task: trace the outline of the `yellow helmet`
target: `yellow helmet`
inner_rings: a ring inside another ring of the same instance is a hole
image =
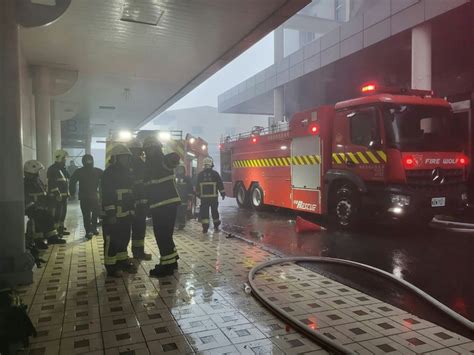
[[[42,163],[36,160],[29,160],[25,162],[24,167],[24,171],[25,173],[38,174],[44,167]]]
[[[112,149],[110,153],[110,156],[129,155],[132,155],[131,151],[125,145],[121,144],[116,144]]]
[[[212,168],[213,166],[213,159],[211,157],[207,157],[203,159],[203,164],[205,168]]]
[[[62,149],[58,149],[58,151],[57,149],[54,155],[55,161],[56,162],[61,162],[67,158],[69,157],[69,156],[68,152]]]

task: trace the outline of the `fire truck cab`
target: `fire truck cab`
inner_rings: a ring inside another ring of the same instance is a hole
[[[328,214],[340,227],[349,228],[358,223],[364,215],[397,218],[413,217],[415,221],[427,223],[435,214],[450,214],[464,207],[467,202],[466,184],[468,160],[466,143],[457,139],[450,105],[446,100],[434,97],[431,91],[379,88],[373,83],[362,88],[363,96],[338,103],[334,106],[323,106],[295,114],[288,125],[283,125],[223,139],[221,146],[221,166],[227,193],[236,197],[239,206],[259,209],[267,205],[320,214]]]

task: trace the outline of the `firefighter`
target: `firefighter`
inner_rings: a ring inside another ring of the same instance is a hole
[[[150,276],[160,277],[172,275],[174,271],[178,266],[177,261],[179,258],[173,239],[174,228],[178,206],[181,202],[176,186],[174,170],[179,164],[179,155],[175,153],[171,153],[165,156],[162,150],[162,146],[156,137],[150,136],[145,139],[143,146],[146,156],[145,183],[145,191],[147,198],[153,221],[153,226],[155,238],[160,252],[160,263],[156,265],[154,269],[150,270]]]
[[[24,185],[25,207],[25,213],[33,223],[33,233],[35,246],[39,249],[46,249],[49,247],[43,242],[46,238],[49,244],[63,244],[66,242],[58,237],[58,233],[55,227],[55,221],[48,209],[48,202],[46,189],[39,176],[40,171],[45,168],[38,160],[30,160],[24,163]]]
[[[186,169],[184,165],[179,165],[176,169],[176,183],[179,195],[181,199],[181,203],[178,207],[177,214],[177,219],[178,229],[182,230],[185,228],[188,210],[188,206],[194,196],[194,191],[191,179],[190,177],[186,175]]]
[[[50,203],[50,210],[55,220],[55,224],[59,234],[59,236],[69,235],[70,233],[65,231],[64,222],[67,211],[67,202],[69,194],[68,187],[68,175],[65,166],[68,153],[64,150],[60,149],[55,152],[55,162],[49,167],[47,172],[48,188],[48,192]]]
[[[210,225],[209,216],[209,207],[211,210],[213,221],[214,229],[218,230],[221,223],[218,210],[218,196],[219,192],[224,201],[226,195],[224,190],[224,186],[221,178],[218,172],[212,169],[214,167],[212,158],[207,157],[203,159],[204,170],[198,174],[197,183],[197,196],[201,199],[200,210],[200,219],[203,229],[203,233],[207,233]]]
[[[133,257],[138,260],[152,260],[152,255],[148,253],[145,253],[144,247],[145,243],[144,242],[146,231],[147,203],[144,184],[145,164],[142,144],[138,139],[134,139],[127,145],[132,153],[131,169],[133,180],[133,190],[135,201],[135,213],[132,224],[132,249]]]
[[[83,167],[75,170],[71,177],[69,184],[69,191],[72,199],[75,197],[77,183],[79,183],[79,195],[80,205],[83,217],[83,222],[86,235],[85,238],[90,240],[95,235],[99,235],[97,228],[97,222],[99,215],[99,188],[100,180],[103,174],[103,170],[98,168],[94,167],[94,160],[93,156],[89,154],[85,154],[82,158]]]
[[[105,266],[109,277],[121,277],[123,271],[136,274],[137,270],[134,264],[129,261],[127,249],[130,240],[131,232],[131,228],[134,212],[134,200],[132,191],[133,183],[132,176],[130,172],[131,160],[132,155],[129,149],[121,144],[117,144],[111,151],[110,165],[105,170],[101,180],[102,205],[103,215],[104,257]]]

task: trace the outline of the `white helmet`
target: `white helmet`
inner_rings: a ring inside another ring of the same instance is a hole
[[[25,162],[24,167],[24,171],[25,173],[38,174],[44,167],[42,163],[36,160],[29,160]]]
[[[116,144],[112,149],[110,153],[111,156],[128,155],[132,155],[131,151],[125,145],[121,144]]]
[[[68,152],[62,149],[59,149],[55,151],[54,157],[56,162],[61,162],[69,156]]]
[[[137,149],[142,148],[142,143],[136,138],[133,139],[127,143],[127,147],[130,149],[134,149],[135,148]]]
[[[213,159],[211,157],[207,157],[203,159],[203,164],[205,168],[212,168],[213,166]]]

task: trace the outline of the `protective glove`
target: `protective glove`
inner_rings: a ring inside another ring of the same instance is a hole
[[[61,202],[62,200],[62,196],[59,194],[56,195],[56,200],[57,202]]]

